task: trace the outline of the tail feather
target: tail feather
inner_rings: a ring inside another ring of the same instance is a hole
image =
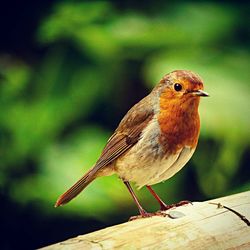
[[[55,204],[55,208],[56,207],[64,205],[70,201],[74,198],[84,189],[96,178],[95,172],[96,174],[96,172],[94,168],[92,168],[80,179],[71,187],[64,193],[59,197]]]

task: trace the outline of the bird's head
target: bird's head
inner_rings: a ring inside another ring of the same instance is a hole
[[[173,109],[177,110],[182,109],[182,110],[191,111],[199,109],[198,108],[200,97],[205,97],[210,96],[204,90],[203,83],[202,79],[196,74],[191,71],[185,70],[176,70],[164,76],[161,80],[159,84],[155,89],[159,93],[160,97],[160,105],[162,109]]]
[[[187,99],[201,97],[206,97],[210,95],[204,91],[203,90],[204,88],[202,79],[196,74],[191,71],[183,70],[176,70],[166,75],[162,78],[160,82],[161,88],[163,91],[169,98],[174,99]]]

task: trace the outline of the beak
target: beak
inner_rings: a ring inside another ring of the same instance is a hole
[[[202,90],[194,90],[196,91],[192,91],[192,94],[196,96],[207,97],[209,97],[209,94]]]

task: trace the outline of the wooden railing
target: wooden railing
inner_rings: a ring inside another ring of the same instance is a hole
[[[166,217],[156,216],[149,218],[139,219],[110,227],[94,232],[74,238],[43,248],[45,250],[97,249],[186,249],[190,249],[194,250],[203,249],[250,249],[250,191],[208,201],[198,202],[180,207],[171,209],[166,212]]]

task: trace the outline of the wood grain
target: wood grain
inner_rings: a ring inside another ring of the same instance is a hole
[[[250,249],[250,227],[238,215],[227,209],[210,203],[219,203],[234,210],[242,215],[249,221],[250,219],[250,191],[245,192],[205,202],[198,202],[169,210],[166,213],[166,217],[155,216],[151,218],[139,219],[134,221],[128,222],[74,238],[47,247],[41,248],[44,250],[99,249],[191,249],[195,250],[202,249]]]

